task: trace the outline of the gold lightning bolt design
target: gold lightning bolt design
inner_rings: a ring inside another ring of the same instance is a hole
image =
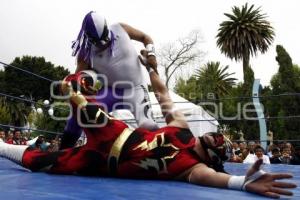
[[[136,147],[132,150],[135,150],[139,148],[141,148],[141,150],[144,150],[149,151],[159,146],[162,146],[164,144],[165,140],[164,136],[164,132],[161,133],[156,135],[154,139],[150,142],[149,142],[146,140],[141,143]],[[162,143],[158,144],[157,139],[158,141],[158,137],[161,137],[161,142]]]
[[[155,159],[145,158],[145,159],[140,161],[140,163],[132,163],[138,166],[147,170],[151,167],[155,168],[159,174],[162,173],[168,173],[166,160],[171,159],[173,159],[179,152],[179,148],[170,143],[166,144],[165,145],[165,141],[164,132],[161,133],[156,135],[154,139],[150,142],[146,141],[146,140],[141,143],[132,150],[135,150],[140,148],[142,150],[150,151],[158,147],[170,147],[174,149],[175,151],[172,155],[166,156],[162,158]],[[163,169],[160,169],[159,165],[158,160],[161,160],[163,164]],[[161,139],[161,141],[158,145],[158,137],[162,138]]]

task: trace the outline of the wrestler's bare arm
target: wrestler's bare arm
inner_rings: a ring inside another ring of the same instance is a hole
[[[218,172],[217,172],[213,169],[209,167],[204,164],[200,163],[201,164],[198,164],[187,174],[185,178],[188,182],[201,185],[214,187],[225,188],[227,187],[230,176],[230,175],[224,173]]]
[[[288,178],[292,178],[292,174],[282,173],[275,173],[277,174],[270,173],[266,173],[254,181],[246,185],[245,188],[246,191],[274,198],[278,198],[282,195],[292,195],[293,193],[287,189],[296,188],[296,185],[290,182],[279,181],[277,180]],[[228,182],[231,176],[225,173],[217,172],[213,169],[208,167],[204,164],[198,164],[188,173],[186,175],[185,179],[189,182],[196,184],[214,187],[228,188]],[[259,171],[260,167],[262,164],[262,160],[258,160],[248,171],[246,175],[246,180],[255,173]]]
[[[153,41],[151,37],[143,32],[130,26],[129,25],[124,23],[120,23],[120,24],[125,31],[126,31],[130,38],[131,39],[138,41],[143,43],[145,47],[148,44],[153,44]]]
[[[150,78],[153,89],[157,99],[161,107],[162,112],[165,118],[166,122],[168,126],[174,126],[182,128],[188,128],[188,125],[186,121],[183,113],[179,111],[175,111],[174,108],[174,104],[171,99],[167,88],[163,82],[161,80],[158,74],[153,71],[154,72],[150,72]]]

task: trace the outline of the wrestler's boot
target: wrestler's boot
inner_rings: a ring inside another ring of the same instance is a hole
[[[22,161],[24,153],[29,146],[25,145],[15,145],[9,144],[2,142],[0,142],[0,156],[8,159],[20,165],[22,164]]]

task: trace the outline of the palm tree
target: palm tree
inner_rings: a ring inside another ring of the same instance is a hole
[[[206,64],[201,68],[196,71],[195,77],[196,77],[200,87],[202,88],[201,90],[204,94],[213,93],[217,99],[218,97],[224,96],[230,93],[230,90],[235,83],[237,79],[235,78],[229,77],[235,73],[228,73],[228,66],[222,67],[220,66],[220,62],[209,62]]]
[[[27,122],[27,117],[31,110],[31,107],[27,106],[22,102],[18,102],[5,98],[7,99],[2,99],[0,103],[2,106],[6,107],[7,112],[8,111],[7,115],[8,115],[11,117],[10,124],[16,126],[24,126]]]
[[[264,54],[268,49],[269,45],[273,42],[275,34],[273,28],[270,24],[266,19],[266,14],[262,14],[260,8],[254,9],[254,5],[252,5],[248,8],[247,2],[241,9],[235,6],[232,9],[233,14],[224,13],[224,15],[230,19],[221,23],[216,37],[217,39],[217,45],[224,54],[231,59],[235,59],[236,61],[241,60],[243,61],[243,65],[244,81],[245,83],[245,76],[246,70],[249,66],[249,62],[250,56],[257,55],[257,50]]]
[[[11,122],[11,118],[8,108],[3,104],[4,100],[3,97],[0,97],[0,124],[6,125],[9,124],[10,120]],[[2,127],[0,125],[0,131]]]

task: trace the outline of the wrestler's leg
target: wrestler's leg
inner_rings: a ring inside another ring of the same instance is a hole
[[[68,174],[91,175],[99,175],[100,164],[101,159],[101,155],[98,155],[97,151],[95,151],[90,148],[86,148],[86,146],[81,146],[83,147],[71,148],[56,152],[43,152],[35,150],[28,148],[24,153],[22,161],[22,165],[27,168],[33,171],[42,171],[50,173],[61,174]]]
[[[124,92],[124,100],[123,98],[124,103],[128,103],[131,107],[131,111],[137,121],[138,126],[149,130],[156,130],[160,127],[155,123],[151,106],[150,97],[149,99],[148,91],[145,86],[141,85],[133,88],[125,89]],[[129,95],[132,94],[134,95]]]
[[[32,171],[40,171],[59,174],[70,174],[93,175],[99,175],[100,171],[99,170],[101,165],[105,160],[97,151],[92,148],[85,145],[81,147],[67,149],[55,152],[46,152],[35,149],[25,145],[16,145],[8,144],[1,142],[0,145],[0,156],[8,159]]]
[[[9,144],[2,142],[0,142],[0,156],[8,159],[18,164],[21,164],[22,162],[23,155],[26,150],[29,146],[25,145],[17,145]]]

